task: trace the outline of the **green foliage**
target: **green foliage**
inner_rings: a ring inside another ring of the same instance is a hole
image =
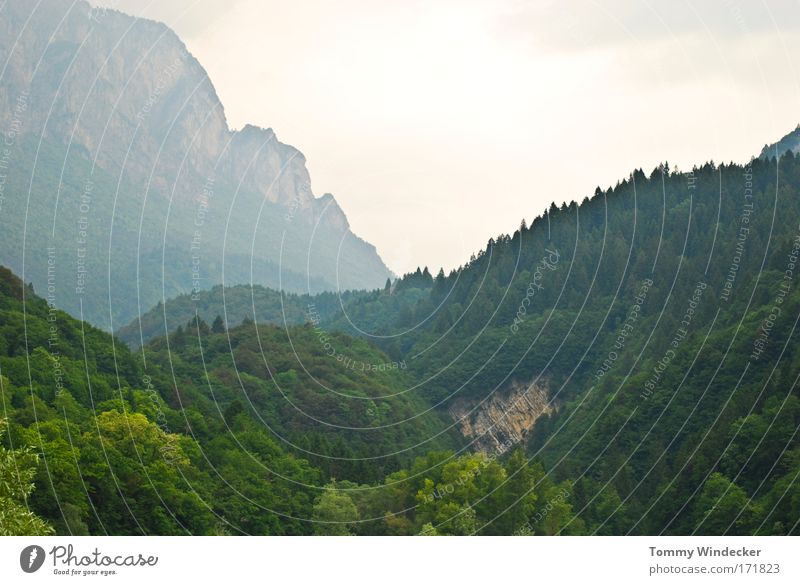
[[[140,359],[105,333],[52,309],[28,289],[23,313],[21,282],[7,271],[0,272],[0,346],[0,404],[9,422],[8,439],[17,449],[2,449],[2,485],[7,486],[1,497],[2,530],[11,533],[46,534],[51,530],[42,517],[60,534],[208,534],[231,533],[274,534],[308,534],[313,502],[323,482],[322,473],[304,459],[284,451],[268,433],[243,412],[235,423],[236,433],[230,433],[219,419],[206,420],[202,411],[187,404],[172,408],[177,395],[168,373],[154,363],[146,369]],[[202,379],[202,370],[196,366],[191,372],[195,379]],[[19,329],[26,322],[26,335]]]
[[[325,487],[325,491],[318,497],[313,510],[313,519],[315,523],[315,534],[343,536],[352,535],[350,531],[353,524],[359,520],[359,511],[348,494],[338,490],[335,481]]]
[[[393,361],[366,341],[339,333],[324,332],[310,324],[287,328],[250,322],[218,334],[202,330],[191,322],[169,337],[154,340],[144,349],[148,364],[164,372],[172,371],[180,382],[181,400],[190,403],[206,420],[236,430],[242,413],[264,427],[265,431],[288,444],[285,448],[308,460],[330,477],[368,482],[379,481],[420,452],[416,446],[420,437],[434,437],[425,448],[448,447],[454,443],[439,413],[431,410],[420,394],[406,390],[412,385],[402,364]],[[168,378],[158,381],[166,387],[172,386]]]
[[[33,479],[35,475],[38,458],[29,448],[10,450],[0,445],[0,536],[14,536],[47,535],[53,533],[53,529],[42,519],[29,509],[27,502],[28,498],[34,489]],[[0,419],[0,441],[5,433],[6,420]]]
[[[722,534],[745,535],[752,534],[758,514],[746,493],[738,486],[719,473],[713,473],[705,483],[702,491],[695,505],[695,531],[700,534]]]

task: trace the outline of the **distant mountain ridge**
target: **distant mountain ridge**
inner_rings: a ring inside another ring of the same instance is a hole
[[[0,126],[8,138],[0,162],[3,179],[0,208],[0,261],[18,272],[40,292],[54,285],[55,304],[104,328],[127,321],[162,299],[210,288],[214,284],[256,283],[295,292],[378,288],[391,274],[373,246],[353,234],[345,215],[332,195],[314,196],[302,152],[279,141],[273,130],[248,125],[236,132],[228,127],[223,107],[205,70],[168,26],[107,9],[98,9],[83,1],[47,0],[35,3],[12,0],[0,6]]]
[[[800,152],[800,123],[796,128],[776,142],[777,143],[765,145],[759,156],[761,158],[779,158],[786,153],[790,151],[796,154]]]
[[[170,299],[146,311],[130,323],[123,326],[114,332],[119,339],[132,347],[137,348],[155,338],[174,332],[178,327],[194,321],[198,317],[210,324],[219,316],[226,326],[235,326],[246,320],[262,324],[267,323],[283,327],[303,324],[311,321],[313,315],[326,322],[334,317],[341,317],[343,305],[365,293],[357,292],[346,292],[342,293],[326,292],[312,296],[281,293],[258,285],[239,285],[227,287],[217,286],[195,295],[187,294]]]

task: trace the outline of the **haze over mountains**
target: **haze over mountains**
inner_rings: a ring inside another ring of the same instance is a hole
[[[372,246],[351,233],[346,217],[331,194],[315,197],[301,151],[280,142],[272,130],[248,126],[232,132],[210,78],[167,26],[76,1],[50,0],[35,3],[13,0],[0,8],[0,73],[4,90],[0,95],[0,126],[8,135],[2,159],[3,187],[0,214],[0,263],[11,267],[41,292],[57,281],[50,291],[56,304],[103,327],[124,323],[159,300],[219,284],[256,283],[297,292],[377,288],[391,275]]]
[[[15,518],[11,530],[0,517],[0,533],[121,534],[797,534],[800,529],[800,286],[800,159],[797,130],[742,164],[703,162],[684,172],[664,163],[651,170],[638,169],[577,202],[551,205],[531,222],[508,227],[450,274],[420,268],[393,281],[373,247],[354,236],[332,196],[314,197],[301,154],[262,128],[229,129],[209,78],[166,26],[59,0],[32,5],[15,0],[0,7],[4,144],[0,148],[0,265],[0,310],[0,435],[0,512]],[[116,330],[116,338],[86,322]]]

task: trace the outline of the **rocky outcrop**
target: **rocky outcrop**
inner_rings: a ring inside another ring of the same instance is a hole
[[[550,400],[547,384],[542,382],[525,384],[514,380],[507,388],[497,391],[484,401],[457,399],[449,409],[449,413],[458,424],[458,428],[463,436],[472,442],[472,447],[476,450],[488,453],[504,452],[511,446],[524,442],[526,437],[541,416],[553,412],[554,408]]]

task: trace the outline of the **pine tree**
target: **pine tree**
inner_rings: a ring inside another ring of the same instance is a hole
[[[217,334],[225,332],[226,328],[223,320],[221,316],[217,315],[212,324],[212,328],[211,329],[213,333]]]
[[[173,336],[173,343],[176,349],[181,349],[185,346],[187,337],[183,326],[179,326],[176,330]]]

